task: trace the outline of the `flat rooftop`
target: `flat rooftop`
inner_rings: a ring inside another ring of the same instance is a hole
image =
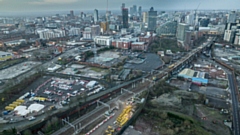
[[[134,42],[131,44],[136,44],[143,45],[146,43],[144,42]]]
[[[7,55],[12,53],[0,51],[0,55]]]

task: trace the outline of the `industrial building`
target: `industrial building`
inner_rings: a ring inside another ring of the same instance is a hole
[[[194,83],[200,85],[204,85],[208,84],[207,74],[204,72],[195,71],[187,68],[183,70],[178,74],[178,77],[186,79],[193,82]]]
[[[0,61],[5,61],[9,59],[12,59],[13,55],[11,53],[0,51]]]

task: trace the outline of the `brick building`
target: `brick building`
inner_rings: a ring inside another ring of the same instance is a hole
[[[134,50],[146,51],[148,46],[147,43],[143,42],[133,42],[131,45],[131,49]]]
[[[114,48],[126,49],[130,49],[131,47],[131,42],[126,40],[122,40],[121,39],[117,40],[113,40],[112,42],[112,46],[116,47]]]

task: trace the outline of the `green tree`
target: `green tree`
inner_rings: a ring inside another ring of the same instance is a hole
[[[166,112],[162,112],[160,115],[160,118],[165,119],[163,120],[167,119],[168,116]]]
[[[29,130],[25,130],[23,133],[23,135],[33,135],[31,131]]]
[[[43,128],[43,132],[45,133],[49,133],[52,129],[52,125],[50,120],[49,119]]]
[[[13,128],[6,130],[5,130],[1,133],[4,135],[15,135],[17,132],[16,128],[14,126]]]
[[[166,121],[165,119],[165,126],[168,127],[172,127],[174,124],[171,120],[167,119]]]
[[[51,120],[52,127],[56,129],[59,125],[59,119],[56,117],[52,117]]]
[[[184,126],[190,128],[190,121],[186,120],[183,122],[183,124]]]

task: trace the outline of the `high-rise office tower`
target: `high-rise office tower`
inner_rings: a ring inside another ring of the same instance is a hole
[[[137,15],[137,6],[135,5],[133,5],[133,15]]]
[[[143,23],[147,23],[148,21],[148,12],[143,12]]]
[[[125,3],[122,3],[121,9],[125,8]]]
[[[141,18],[142,11],[142,7],[140,5],[138,8],[138,14]]]
[[[230,23],[235,23],[236,21],[236,15],[235,11],[230,11],[232,12],[228,14],[228,17],[227,22]]]
[[[134,12],[133,7],[130,7],[130,16],[133,16]]]
[[[84,18],[84,13],[82,11],[80,14],[80,18]]]
[[[157,11],[154,11],[154,8],[152,7],[151,7],[149,12],[148,10],[148,30],[150,31],[154,31],[156,29],[157,15]]]
[[[123,28],[128,28],[128,9],[127,8],[123,8],[122,11],[122,22]]]
[[[98,10],[96,8],[94,11],[94,23],[96,24],[98,21]]]
[[[74,18],[74,11],[72,9],[70,12],[70,17],[73,18]]]
[[[186,32],[187,31],[189,31],[189,25],[184,23],[179,23],[177,27],[177,35],[176,35],[178,40],[183,41],[185,40]]]

